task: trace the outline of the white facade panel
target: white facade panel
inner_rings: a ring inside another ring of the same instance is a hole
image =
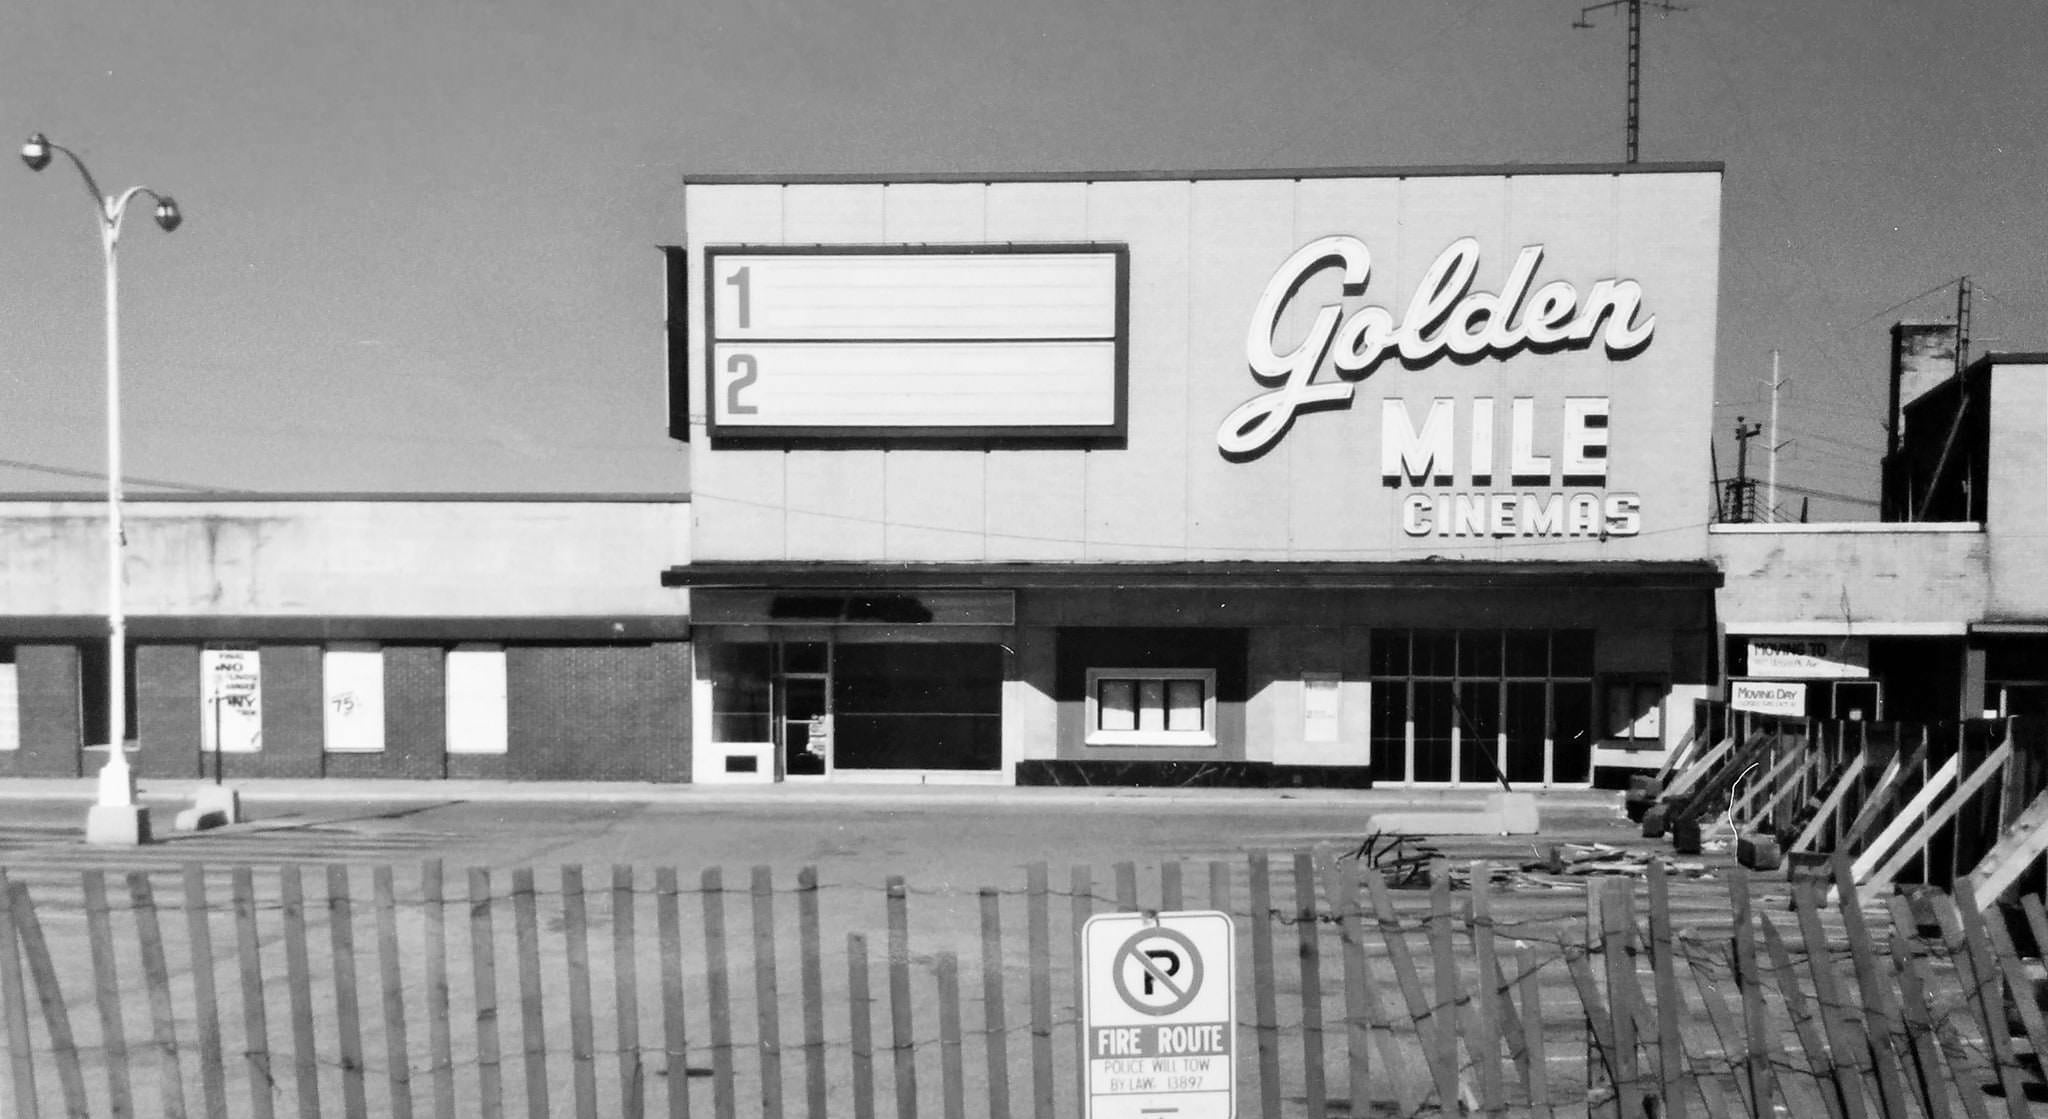
[[[185,616],[570,617],[683,614],[685,592],[659,585],[658,573],[690,556],[690,504],[684,500],[599,501],[565,500],[131,500],[125,504],[127,609],[131,614]],[[104,505],[85,500],[0,501],[0,616],[98,615],[106,610]]]
[[[700,265],[705,246],[802,244],[871,252],[918,224],[903,249],[955,243],[992,252],[1013,241],[1124,247],[1128,254],[1128,410],[1123,437],[1085,445],[989,443],[978,489],[933,486],[931,500],[862,510],[886,523],[863,544],[797,528],[847,486],[916,494],[918,474],[958,473],[959,461],[884,440],[853,448],[785,450],[710,440],[694,447],[700,559],[914,559],[894,529],[934,518],[954,531],[929,539],[936,553],[1053,560],[1697,560],[1706,557],[1721,175],[1710,169],[1612,171],[1137,181],[689,186],[688,190],[757,191],[758,229],[734,218],[748,210],[725,197],[700,226],[694,204],[687,240]],[[1391,431],[1429,470],[1391,479],[1384,469]],[[944,216],[919,224],[906,203],[927,188]],[[717,488],[744,476],[747,508],[727,508]],[[691,336],[690,369],[704,371],[713,356],[701,331]],[[785,469],[799,455],[822,455],[836,465],[799,475]],[[980,549],[961,547],[954,534],[979,523],[989,537]],[[929,326],[929,299],[901,311]],[[1390,427],[1388,400],[1412,426]],[[868,330],[898,330],[877,311]],[[758,503],[786,511],[780,529]],[[1423,426],[1441,408],[1442,428]]]

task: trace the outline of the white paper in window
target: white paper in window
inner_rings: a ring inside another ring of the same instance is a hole
[[[207,649],[202,652],[202,750],[210,752],[217,748],[225,752],[249,753],[260,751],[262,722],[260,657],[256,650]]]
[[[1339,737],[1340,692],[1338,675],[1334,673],[1303,673],[1303,686],[1304,740],[1310,742],[1337,742]]]
[[[1138,698],[1138,731],[1157,732],[1166,729],[1165,681],[1158,679],[1144,679],[1139,681]]]
[[[1136,683],[1130,680],[1101,680],[1098,686],[1098,729],[1104,731],[1130,731],[1137,729],[1136,702]]]
[[[1661,737],[1661,697],[1657,685],[1638,685],[1635,689],[1635,717],[1631,730],[1632,736],[1638,739],[1655,739]]]
[[[1204,730],[1204,681],[1195,679],[1166,680],[1167,706],[1166,730],[1197,732]]]

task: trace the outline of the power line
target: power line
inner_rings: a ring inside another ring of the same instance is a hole
[[[1873,499],[1781,482],[1780,488],[1813,497],[1872,507],[1880,507],[1881,503]]]
[[[104,482],[107,476],[104,472],[62,467],[20,460],[0,458],[0,467],[59,476]],[[258,491],[145,478],[123,474],[123,483],[196,493],[252,493]]]
[[[1860,327],[1926,297],[1963,281],[1967,277],[1958,277],[1953,279],[1945,280],[1922,292],[1876,312],[1854,325]]]

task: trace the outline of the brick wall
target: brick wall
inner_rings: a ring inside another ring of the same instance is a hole
[[[445,705],[445,651],[437,646],[389,646],[384,649],[385,664],[386,776],[410,779],[432,779],[446,776],[445,755],[446,722]]]
[[[511,647],[507,658],[509,751],[506,776],[525,779],[678,781],[688,779],[689,647],[678,642],[636,646]]]
[[[71,645],[23,645],[15,649],[19,688],[20,750],[0,754],[0,776],[76,777],[86,773],[81,725],[79,649]],[[94,769],[105,760],[97,753],[92,764]]]
[[[134,650],[137,706],[136,717],[139,745],[135,764],[140,776],[180,778],[208,775],[208,759],[202,750],[205,706],[201,677],[201,649],[194,645],[140,645]],[[255,764],[248,754],[224,757],[224,774],[231,775]]]
[[[324,725],[322,706],[322,651],[318,646],[264,646],[260,652],[262,737],[259,777],[318,777],[325,772],[323,753]]]
[[[395,645],[384,648],[386,749],[380,753],[325,753],[322,648],[311,645],[266,645],[260,651],[263,746],[256,754],[228,754],[224,776],[633,780],[682,781],[688,778],[690,648],[685,642],[646,645],[514,646],[507,649],[509,754],[502,756],[448,756],[445,747],[445,651],[437,645]],[[210,777],[210,756],[201,751],[204,717],[201,645],[148,643],[135,649],[135,715],[142,747],[136,757],[139,776],[181,780]],[[99,755],[82,756],[80,649],[71,645],[22,645],[16,651],[21,694],[22,749],[0,754],[0,776],[83,776],[99,766]]]

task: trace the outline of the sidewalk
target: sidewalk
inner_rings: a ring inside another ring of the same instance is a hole
[[[663,784],[632,782],[561,782],[492,780],[306,779],[251,779],[229,781],[247,803],[442,803],[457,802],[544,803],[783,804],[806,803],[889,804],[915,803],[1043,805],[1134,801],[1162,805],[1267,805],[1287,801],[1313,802],[1321,806],[1356,805],[1365,810],[1417,807],[1478,806],[1493,789],[1486,787],[1451,789],[1282,789],[1092,787],[1030,787],[960,784],[808,783],[751,784]],[[70,779],[0,778],[0,801],[91,804],[98,790],[94,777]],[[206,780],[149,778],[138,781],[138,801],[151,806],[186,804]],[[1533,790],[1542,806],[1564,808],[1619,806],[1621,794],[1610,789]]]

